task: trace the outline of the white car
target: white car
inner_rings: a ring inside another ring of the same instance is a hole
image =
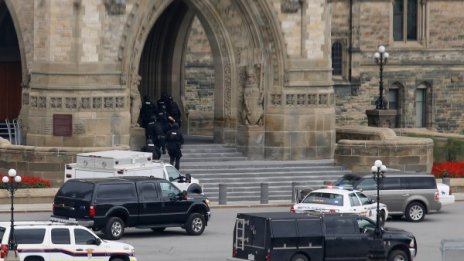
[[[311,212],[334,213],[353,213],[368,217],[374,221],[376,221],[377,207],[377,203],[370,199],[360,191],[352,190],[354,191],[339,189],[333,189],[320,189],[310,192],[301,202],[296,204],[291,207],[290,212],[300,213]],[[387,216],[388,218],[388,210],[385,204],[380,203],[380,210],[381,214],[380,217],[382,226],[385,222]]]
[[[134,256],[135,251],[133,246],[120,242],[109,241],[101,239],[90,230],[82,226],[73,224],[66,224],[48,221],[22,221],[20,222],[14,222],[18,254],[21,261],[27,261],[31,260],[38,261],[65,260],[80,260],[119,261],[134,261],[138,260]],[[1,248],[0,261],[4,260],[9,250],[8,243],[10,232],[10,222],[0,222],[0,230]]]
[[[440,201],[442,205],[447,205],[455,203],[455,197],[451,192],[450,186],[447,185],[442,183],[437,183],[437,188],[439,192],[439,201]]]

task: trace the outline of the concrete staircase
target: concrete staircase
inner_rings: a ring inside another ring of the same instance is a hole
[[[215,144],[207,139],[187,140],[182,149],[183,156],[181,160],[180,169],[183,174],[189,173],[194,177],[200,180],[205,193],[212,202],[219,202],[219,184],[225,184],[227,188],[227,203],[250,201],[261,201],[261,183],[267,183],[269,188],[268,200],[281,200],[292,201],[292,188],[312,187],[317,188],[322,186],[324,180],[333,180],[350,171],[336,165],[333,159],[320,160],[276,161],[263,161],[249,160],[245,157],[234,147],[227,147],[222,144]],[[163,155],[162,159],[169,162],[168,155]]]

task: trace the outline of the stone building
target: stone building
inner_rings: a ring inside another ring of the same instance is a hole
[[[55,148],[61,151],[71,148],[107,148],[122,144],[138,150],[144,134],[138,124],[141,97],[147,95],[154,101],[164,93],[171,94],[183,109],[183,127],[185,133],[214,136],[214,141],[236,146],[252,159],[310,159],[333,158],[335,147],[335,125],[367,125],[366,109],[372,109],[379,92],[379,67],[372,58],[379,45],[385,45],[391,57],[384,69],[384,86],[389,108],[397,111],[396,127],[424,127],[444,132],[462,132],[464,124],[462,113],[464,96],[462,12],[464,1],[447,0],[220,0],[0,0],[0,120],[20,118],[23,126],[24,145],[28,147]]]
[[[332,82],[331,53],[331,23],[332,3],[328,0],[297,1],[293,0],[98,0],[0,0],[0,92],[1,120],[19,118],[23,125],[24,144],[28,147],[53,148],[63,152],[67,148],[106,148],[123,144],[139,149],[141,132],[137,126],[141,97],[147,95],[154,101],[164,93],[169,94],[185,108],[210,108],[210,134],[215,141],[236,146],[252,159],[310,159],[333,158],[335,146],[335,100]],[[200,23],[208,40],[211,57],[206,63],[210,74],[209,82],[201,82],[189,78],[197,72],[201,75],[206,72],[188,66],[188,39],[194,38],[191,33],[194,21]],[[206,88],[199,91],[191,91],[197,83]],[[195,103],[194,93],[207,98]],[[196,123],[201,124],[201,113]]]
[[[462,133],[464,129],[464,42],[464,18],[461,14],[464,10],[464,1],[442,0],[332,0],[332,60],[334,87],[336,98],[336,122],[337,126],[350,125],[367,125],[366,109],[375,109],[374,100],[379,96],[379,67],[374,61],[373,56],[379,45],[385,45],[390,58],[384,67],[383,80],[389,108],[397,111],[396,127],[407,128],[415,127],[432,129],[442,132]]]

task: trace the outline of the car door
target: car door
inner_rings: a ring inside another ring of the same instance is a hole
[[[349,203],[349,211],[346,211],[350,213],[355,213],[359,214],[364,215],[366,214],[366,210],[365,206],[362,205],[359,199],[355,193],[353,192],[348,195]]]
[[[74,261],[82,261],[86,260],[99,261],[107,260],[106,251],[105,247],[101,243],[100,239],[88,230],[83,228],[77,228],[72,229],[73,233],[73,237],[72,240],[74,244],[73,246],[75,250]]]
[[[69,228],[65,228],[52,228],[50,238],[50,248],[54,250],[50,252],[50,260],[53,261],[70,260],[74,260],[74,255],[78,252],[74,246],[71,241],[71,233]]]
[[[191,205],[193,205],[193,201],[182,197],[182,193],[175,185],[168,181],[159,181],[158,185],[161,193],[162,207],[161,213],[162,213],[165,223],[173,223],[177,224],[181,223],[185,223],[188,217],[188,211]]]
[[[139,206],[140,215],[139,220],[141,225],[147,225],[164,223],[162,215],[162,202],[160,193],[154,181],[144,181],[137,184],[139,192],[140,208]]]
[[[358,225],[354,216],[351,218],[340,216],[325,216],[325,247],[324,251],[326,256],[325,261],[334,260],[355,261],[363,260],[367,260],[367,253],[369,244],[367,235],[360,232]]]

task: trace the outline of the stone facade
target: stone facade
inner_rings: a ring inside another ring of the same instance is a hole
[[[327,0],[300,1],[296,3],[289,0],[250,1],[244,0],[199,1],[141,0],[114,1],[72,0],[0,0],[11,15],[18,38],[22,69],[22,105],[19,117],[23,120],[26,145],[30,146],[99,148],[134,144],[138,114],[141,96],[148,95],[155,100],[164,92],[170,94],[185,108],[188,104],[185,97],[190,97],[195,86],[185,86],[190,73],[197,73],[202,77],[203,72],[186,72],[184,65],[188,58],[186,47],[192,22],[195,17],[201,22],[210,45],[214,78],[213,91],[212,131],[215,141],[238,146],[252,159],[307,159],[332,158],[335,147],[335,99],[332,84],[330,62],[330,44],[332,3]],[[254,100],[248,110],[262,109],[262,121],[245,122],[242,116],[249,91],[245,73],[250,66],[256,69],[256,82],[252,89]]]
[[[427,0],[418,2],[418,19],[417,40],[393,41],[393,6],[391,0],[333,0],[332,19],[332,43],[339,41],[342,45],[342,75],[333,77],[336,96],[336,121],[338,126],[351,125],[367,125],[366,109],[375,109],[374,101],[379,96],[379,67],[375,64],[373,56],[379,45],[384,45],[391,56],[384,68],[384,85],[387,95],[390,88],[398,88],[398,111],[397,126],[403,128],[424,127],[444,132],[461,133],[464,129],[463,101],[464,97],[464,55],[462,51],[464,45],[462,28],[464,21],[461,14],[464,9],[464,2],[449,0],[435,1]],[[426,92],[426,106],[423,125],[418,127],[416,116],[418,88],[424,88]]]

